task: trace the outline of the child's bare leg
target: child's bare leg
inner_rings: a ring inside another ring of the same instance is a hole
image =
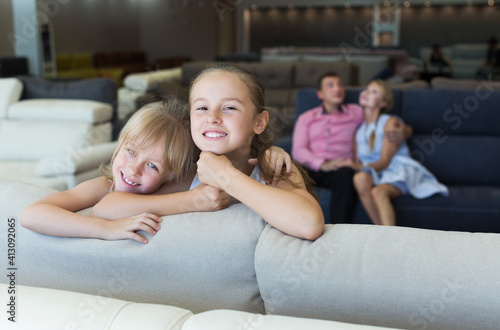
[[[377,207],[379,214],[380,220],[382,225],[386,225],[393,226],[396,224],[396,220],[394,208],[392,204],[391,200],[398,197],[402,195],[401,191],[393,185],[389,184],[382,184],[377,186],[372,189],[372,193],[373,199]]]
[[[381,224],[378,209],[376,204],[373,198],[371,191],[374,187],[373,179],[370,174],[364,172],[360,172],[355,174],[353,179],[355,187],[361,202],[363,206],[369,217],[374,224]]]

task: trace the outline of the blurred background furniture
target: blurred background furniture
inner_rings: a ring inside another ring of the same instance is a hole
[[[28,63],[28,59],[25,57],[0,57],[0,78],[14,77],[20,75],[27,75],[29,72]]]
[[[132,73],[143,72],[150,70],[152,70],[152,66],[146,61],[146,53],[141,50],[116,50],[114,51],[98,51],[93,54],[95,67],[104,73],[103,75],[107,74],[102,70],[107,70],[113,76],[119,76],[120,84],[121,86],[121,81],[128,75]]]
[[[449,77],[457,79],[475,79],[478,68],[483,64],[487,50],[487,44],[476,44],[460,43],[458,44],[450,45],[441,47],[442,52],[450,59],[453,64],[453,70],[448,71]],[[412,58],[411,62],[418,66],[420,72],[424,70],[423,63],[432,50],[432,46],[420,48],[420,53],[419,58]]]
[[[117,86],[115,82],[106,78],[99,78],[68,82],[54,81],[30,77],[0,79],[0,177],[47,186],[60,190],[71,188],[83,181],[100,176],[99,168],[101,164],[109,162],[116,146],[113,141],[113,104],[116,99]]]
[[[67,53],[57,54],[56,56],[57,78],[72,79],[86,79],[99,77],[99,71],[94,67],[93,62],[93,57],[91,53],[81,52],[83,53]]]
[[[359,82],[359,70],[357,64],[344,62],[319,62],[305,61],[301,62],[270,63],[262,62],[241,62],[235,63],[253,74],[262,82],[266,92],[266,104],[276,109],[279,114],[280,125],[283,132],[290,132],[293,128],[294,106],[297,90],[301,88],[314,88],[320,75],[329,71],[334,71],[342,76],[345,84],[349,86],[356,86]],[[209,61],[191,61],[183,63],[181,67],[133,74],[129,75],[125,78],[123,87],[119,89],[118,112],[120,118],[125,118],[131,114],[143,104],[160,99],[174,96],[186,100],[188,99],[189,85],[196,75],[208,65],[216,62]]]

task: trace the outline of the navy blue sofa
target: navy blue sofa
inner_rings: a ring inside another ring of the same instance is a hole
[[[500,232],[500,91],[483,89],[467,90],[445,90],[422,89],[418,90],[394,90],[395,104],[391,113],[399,116],[413,128],[414,134],[408,141],[412,157],[424,164],[441,182],[449,187],[450,197],[436,195],[426,199],[418,200],[410,196],[403,196],[393,201],[397,219],[397,225],[420,228],[478,232]],[[304,89],[299,91],[296,99],[295,118],[302,113],[320,104],[314,89]],[[329,220],[329,208],[330,190],[318,188],[316,189],[327,223]],[[371,223],[360,202],[358,202],[352,222],[362,224]],[[360,89],[347,89],[346,94],[346,103],[357,103]],[[291,152],[291,137],[283,137],[276,144]]]

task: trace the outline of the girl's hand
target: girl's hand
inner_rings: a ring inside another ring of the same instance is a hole
[[[265,151],[265,160],[272,168],[274,164],[275,171],[274,176],[272,182],[266,180],[266,184],[272,184],[274,185],[278,183],[280,179],[283,166],[285,166],[286,174],[290,176],[292,165],[291,167],[292,161],[290,155],[281,148],[276,146],[272,146]],[[253,158],[248,161],[250,165],[258,165],[258,158]]]
[[[230,161],[226,156],[222,155],[215,155],[213,152],[204,151],[200,153],[199,161],[198,159],[197,164],[197,171],[200,181],[206,184],[223,190],[225,185],[230,183],[231,178],[229,173],[231,169],[234,169],[234,167]]]
[[[195,188],[191,190],[195,195],[193,200],[194,204],[194,208],[198,211],[214,211],[224,209],[228,207],[231,202],[233,198],[228,194],[224,191],[218,188],[202,183]]]
[[[348,166],[350,165],[349,160],[350,159],[345,159],[337,158],[339,159],[335,159],[327,161],[324,162],[321,167],[321,170],[325,172],[334,171],[335,171],[342,167]]]
[[[341,159],[338,164],[338,168],[343,167],[349,167],[356,171],[362,170],[363,166],[361,163],[357,162],[355,162],[351,159]]]
[[[108,220],[106,226],[107,227],[103,238],[109,240],[131,239],[144,244],[148,244],[148,240],[136,233],[138,231],[143,231],[148,233],[151,235],[155,235],[161,228],[159,224],[162,220],[159,216],[147,212],[134,216],[118,220]]]
[[[406,140],[405,134],[404,130],[405,126],[402,122],[396,119],[387,123],[384,133],[388,140],[393,143],[397,145],[401,144],[402,142]]]

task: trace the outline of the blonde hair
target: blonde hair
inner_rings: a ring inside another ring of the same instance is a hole
[[[159,141],[163,141],[164,145],[162,159],[164,163],[165,169],[171,173],[170,179],[182,180],[194,169],[197,150],[192,140],[190,131],[189,110],[186,103],[174,98],[167,101],[163,101],[146,104],[131,117],[121,131],[118,140],[118,145],[112,157],[110,166],[101,166],[101,171],[108,179],[113,180],[111,168],[115,158],[120,148],[128,143],[133,142],[136,149],[141,149],[150,147]]]
[[[278,118],[275,109],[265,106],[265,90],[258,78],[246,70],[234,64],[222,63],[216,63],[208,66],[198,74],[198,76],[191,82],[190,89],[192,91],[194,86],[204,77],[209,74],[215,72],[228,72],[237,76],[248,88],[251,101],[255,107],[256,113],[259,114],[265,111],[269,112],[269,122],[263,132],[259,134],[255,134],[251,143],[251,157],[256,157],[258,160],[258,165],[265,180],[272,180],[275,170],[266,160],[265,153],[273,144],[278,131]],[[317,198],[314,192],[312,182],[307,173],[300,164],[294,162],[303,178],[307,189],[313,196]],[[295,186],[283,169],[280,179],[289,183]]]
[[[378,80],[373,80],[372,83],[375,83],[382,89],[383,97],[384,102],[385,100],[386,106],[381,109],[381,113],[387,113],[392,109],[394,102],[394,98],[393,93],[389,86],[382,80],[380,79],[376,79]],[[369,144],[370,152],[373,151],[376,136],[375,129],[370,135],[369,140]],[[377,120],[378,122],[378,117]]]

